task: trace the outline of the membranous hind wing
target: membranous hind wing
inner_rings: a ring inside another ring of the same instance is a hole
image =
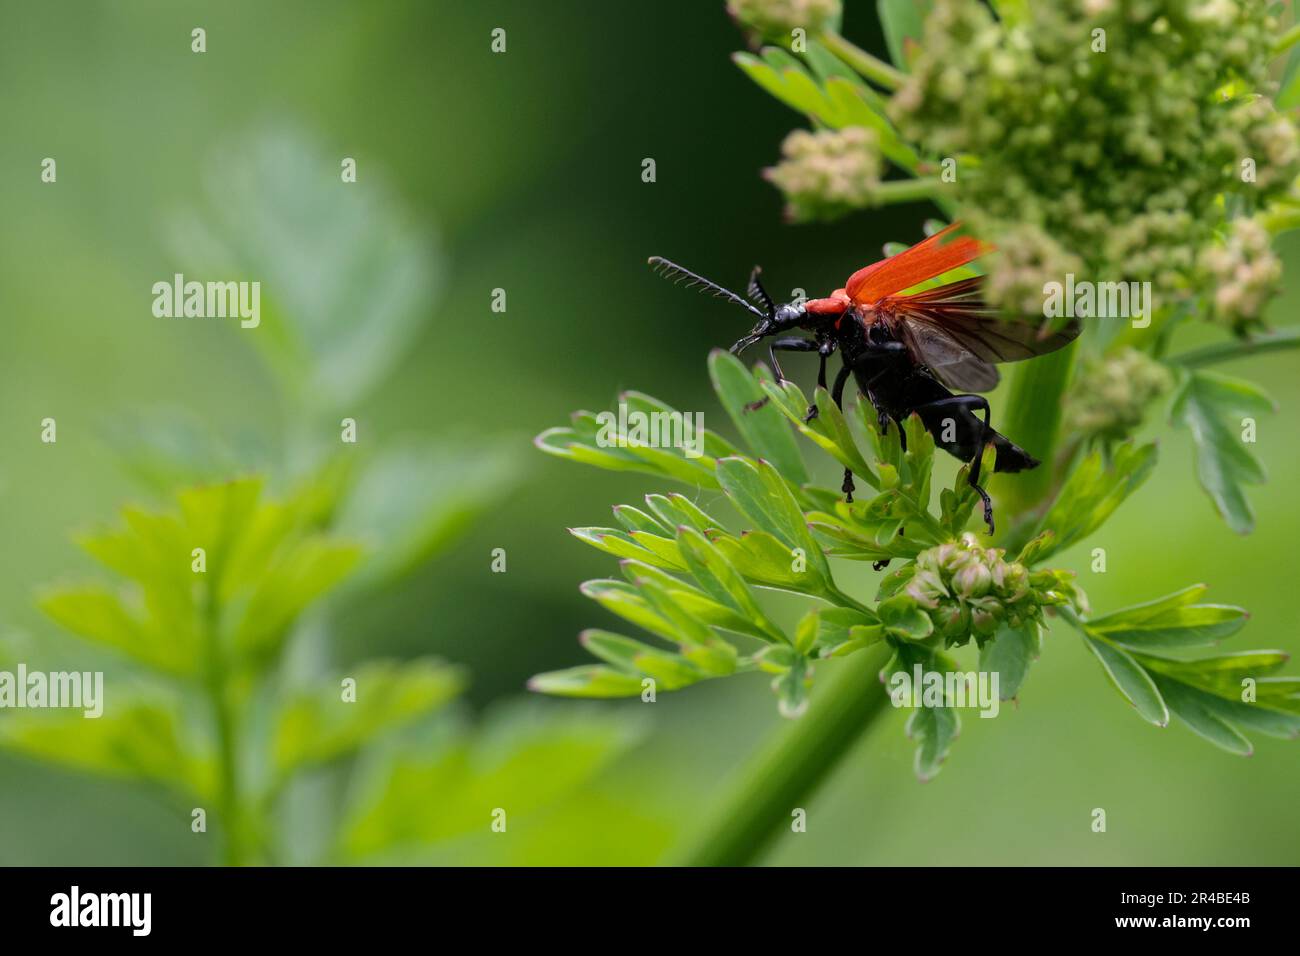
[[[973,277],[908,296],[885,296],[875,308],[880,318],[889,324],[894,335],[906,344],[914,360],[930,368],[943,383],[958,391],[988,391],[997,385],[999,378],[995,363],[1013,362],[1053,352],[1072,341],[1081,331],[1077,322],[1046,334],[1034,323],[1000,319],[984,300],[981,291],[982,277]]]

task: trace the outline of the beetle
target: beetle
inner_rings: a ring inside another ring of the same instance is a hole
[[[777,352],[816,352],[819,357],[818,385],[827,388],[827,362],[838,350],[843,362],[829,390],[833,401],[842,409],[844,388],[850,375],[874,408],[882,433],[895,421],[905,445],[902,423],[915,412],[938,446],[969,465],[968,482],[980,497],[989,534],[994,533],[993,505],[980,480],[983,449],[991,442],[995,449],[994,472],[1017,472],[1036,467],[1041,462],[990,426],[989,401],[977,393],[992,390],[1000,379],[995,363],[1014,362],[1050,353],[1073,341],[1081,330],[1076,320],[1054,331],[1026,321],[1002,320],[983,298],[981,275],[910,293],[905,291],[967,264],[992,250],[991,246],[961,232],[961,223],[954,223],[913,246],[854,272],[843,286],[827,297],[777,305],[763,287],[757,265],[751,274],[745,298],[662,257],[651,257],[648,264],[662,275],[744,307],[759,319],[750,332],[730,346],[734,355],[767,338],[773,372],[784,381]],[[851,469],[845,469],[842,490],[850,503],[855,489]],[[819,412],[813,403],[804,418],[810,422]]]

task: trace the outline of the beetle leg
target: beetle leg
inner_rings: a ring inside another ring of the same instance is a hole
[[[990,430],[990,408],[986,398],[978,395],[968,394],[953,396],[916,406],[912,411],[931,410],[940,410],[946,408],[955,408],[983,412],[974,456],[969,463],[970,467],[968,483],[979,495],[983,504],[984,519],[990,535],[994,533],[994,520],[991,500],[986,492],[979,484],[983,454]]]
[[[837,408],[843,410],[843,393],[845,385],[851,372],[851,368],[846,362],[838,372],[831,392],[831,396]],[[841,490],[846,494],[846,503],[852,503],[855,486],[851,469],[845,467]]]
[[[778,381],[784,381],[785,377],[776,355],[777,351],[803,352],[818,350],[818,345],[816,341],[799,337],[788,337],[781,339],[776,339],[771,342],[769,352],[773,371]],[[768,403],[770,396],[766,396],[745,405],[745,411],[755,411]]]

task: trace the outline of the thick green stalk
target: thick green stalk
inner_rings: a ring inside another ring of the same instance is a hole
[[[1057,479],[1054,457],[1059,444],[1064,395],[1069,385],[1077,341],[1055,352],[1018,366],[1014,375],[1009,396],[1003,401],[1000,417],[993,424],[999,431],[1042,462],[1038,468],[1011,475],[998,475],[990,483],[990,491],[995,501],[1003,532],[1014,532],[1024,519],[1039,507],[1055,486]]]
[[[882,643],[851,655],[836,665],[840,671],[812,701],[807,713],[766,744],[716,807],[716,812],[696,838],[669,862],[691,866],[741,866],[756,862],[776,836],[791,823],[793,809],[805,807],[817,789],[872,723],[890,710],[888,697],[877,676],[891,654],[887,646]]]
[[[924,179],[901,179],[881,182],[872,193],[871,200],[878,205],[934,199],[940,187],[939,180],[931,178]]]
[[[212,709],[217,748],[217,809],[221,817],[224,835],[223,861],[226,865],[237,866],[250,862],[240,792],[238,727],[235,709],[231,696],[231,681],[220,632],[220,608],[210,579],[204,595],[203,620],[207,652],[206,687]]]

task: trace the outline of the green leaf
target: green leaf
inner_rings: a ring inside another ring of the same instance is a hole
[[[279,556],[250,595],[244,613],[235,628],[233,642],[236,653],[255,664],[265,664],[278,652],[291,627],[304,609],[344,579],[360,561],[363,551],[359,545],[340,541],[324,535],[311,535],[296,542]]]
[[[1167,596],[1089,620],[1086,625],[1089,631],[1132,650],[1149,651],[1165,648],[1181,648],[1211,645],[1233,634],[1242,627],[1249,616],[1244,609],[1234,606],[1193,603],[1207,591],[1205,585],[1195,585]]]
[[[580,641],[590,653],[616,668],[635,675],[652,677],[663,690],[679,689],[710,676],[680,655],[662,650],[625,636],[601,630],[590,629],[580,634]]]
[[[905,731],[908,737],[916,741],[917,745],[914,761],[915,774],[922,781],[928,781],[938,774],[951,749],[951,744],[960,730],[960,718],[954,709],[946,707],[921,707],[914,710],[906,724]]]
[[[933,0],[877,0],[878,13],[892,61],[901,70],[908,70],[906,40],[920,44],[924,31],[924,21],[933,6]]]
[[[203,799],[214,794],[214,773],[209,763],[190,758],[191,749],[182,742],[180,724],[171,707],[144,700],[116,700],[99,718],[86,719],[80,711],[27,712],[0,721],[0,746],[23,755],[90,773],[119,778],[151,781]]]
[[[513,442],[459,441],[441,440],[390,444],[359,468],[359,476],[342,500],[332,530],[340,536],[366,545],[367,557],[351,586],[373,588],[409,573],[436,552],[460,537],[478,517],[499,504],[518,477],[520,466]]]
[[[712,532],[709,537],[734,567],[748,580],[762,586],[802,594],[821,595],[828,588],[830,581],[821,571],[820,565],[795,556],[787,545],[766,531],[750,530],[737,537],[718,531]],[[796,570],[801,564],[804,570]]]
[[[683,449],[647,447],[619,430],[619,416],[614,412],[604,412],[599,415],[579,411],[572,416],[572,426],[547,429],[534,438],[534,445],[547,454],[613,471],[646,473],[708,488],[718,487],[713,472],[713,455],[734,453],[734,447],[707,429],[704,433],[704,456],[696,458],[686,456]],[[646,410],[670,414],[682,414],[664,404],[635,393],[625,393],[623,397],[631,412],[633,404]]]
[[[272,753],[276,769],[282,776],[305,766],[322,764],[352,753],[374,738],[405,725],[441,707],[459,693],[464,683],[463,673],[440,662],[428,659],[405,662],[372,661],[362,665],[354,674],[341,675],[353,679],[355,696],[350,699],[344,697],[341,679],[328,682],[316,689],[294,692],[283,701],[273,734]]]
[[[875,614],[849,608],[836,607],[819,609],[815,612],[816,624],[814,647],[818,650],[818,656],[824,657],[841,656],[864,648],[884,639],[884,627]]]
[[[211,186],[201,205],[178,219],[171,232],[180,272],[201,276],[253,276],[261,282],[261,322],[257,330],[243,332],[264,354],[270,365],[307,408],[348,409],[375,388],[405,353],[424,322],[442,281],[442,258],[428,229],[406,214],[404,204],[387,190],[378,170],[368,173],[365,188],[338,189],[338,159],[303,132],[276,122],[228,144],[212,160],[216,175],[204,178]]]
[[[1167,726],[1169,718],[1168,708],[1156,684],[1146,670],[1126,651],[1101,639],[1085,634],[1084,639],[1117,689],[1137,710],[1144,719],[1160,727]]]
[[[127,609],[118,595],[100,587],[82,587],[46,591],[38,600],[39,607],[53,620],[82,639],[108,647],[129,657],[152,669],[178,677],[195,676],[200,658],[198,636],[193,627],[172,629],[159,626],[159,622],[138,615]]]
[[[684,570],[685,566],[679,557],[669,554],[661,554],[666,548],[658,546],[665,542],[672,542],[665,537],[655,543],[656,536],[643,533],[640,538],[635,538],[629,533],[610,528],[573,528],[568,530],[573,536],[598,549],[619,557],[674,570]]]
[[[980,650],[979,667],[982,672],[999,674],[999,699],[1010,700],[1016,697],[1031,664],[1038,656],[1040,647],[1039,627],[1037,623],[1030,623],[1018,628],[1003,627],[991,641],[987,641]]]
[[[1038,561],[1067,548],[1088,536],[1105,522],[1124,500],[1146,480],[1155,464],[1155,444],[1137,446],[1132,443],[1124,443],[1115,450],[1110,469],[1104,469],[1100,452],[1093,452],[1082,460],[1072,471],[1052,506],[1040,523],[1038,531],[1051,530],[1056,536],[1040,545],[1035,557]]]
[[[666,526],[657,518],[630,505],[617,505],[612,508],[616,519],[627,531],[642,531],[661,536],[671,531],[672,525]]]
[[[1210,706],[1207,706],[1206,696],[1177,681],[1154,675],[1155,684],[1173,712],[1197,734],[1222,749],[1241,756],[1248,756],[1254,751],[1250,741]]]
[[[704,511],[689,499],[679,494],[674,493],[666,496],[653,494],[645,496],[647,503],[656,516],[663,522],[666,528],[670,528],[685,524],[703,533],[713,528],[718,528],[722,526],[721,522]]]
[[[545,827],[544,813],[570,800],[640,738],[640,723],[605,709],[590,709],[568,704],[556,707],[537,700],[492,711],[477,731],[436,741],[416,740],[395,750],[375,752],[362,771],[341,831],[339,851],[348,858],[369,857],[386,852],[410,853],[435,842],[481,833],[484,839],[503,839],[492,831],[498,809],[503,812],[509,840]]]
[[[1240,416],[1254,416],[1273,411],[1275,406],[1268,396],[1251,383],[1204,371],[1193,371],[1187,375],[1174,398],[1171,410],[1171,422],[1190,429],[1196,448],[1196,461],[1198,478],[1231,528],[1238,533],[1248,533],[1253,529],[1254,516],[1242,486],[1263,483],[1266,477],[1263,468],[1241,439],[1239,423],[1229,424],[1224,419]]]
[[[583,665],[565,669],[541,673],[531,678],[527,684],[530,690],[555,696],[583,698],[615,698],[637,696],[642,692],[642,679],[603,665]]]
[[[728,458],[717,461],[718,479],[724,491],[740,511],[763,531],[773,536],[792,552],[796,549],[801,550],[809,568],[814,569],[819,579],[829,580],[830,576],[824,555],[813,536],[803,513],[785,481],[771,464],[761,460],[755,463],[743,458]]]
[[[625,560],[622,564],[623,575],[634,584],[647,578],[658,583],[684,612],[708,625],[756,637],[764,641],[771,640],[771,635],[757,622],[744,616],[728,605],[717,602],[700,589],[658,568],[632,560]]]
[[[887,633],[906,641],[920,641],[929,637],[933,632],[933,624],[931,619],[917,604],[913,598],[905,594],[898,594],[879,603],[876,610]]]
[[[677,530],[679,550],[692,574],[706,593],[719,603],[732,608],[741,616],[755,623],[767,635],[769,640],[784,641],[785,635],[767,616],[759,606],[741,576],[721,552],[701,533],[685,526]]]
[[[756,455],[773,463],[785,478],[797,485],[806,483],[809,477],[794,437],[779,410],[768,405],[750,411],[746,406],[763,398],[764,392],[758,381],[735,356],[724,350],[714,350],[709,357],[708,364],[713,386],[724,409]]]

